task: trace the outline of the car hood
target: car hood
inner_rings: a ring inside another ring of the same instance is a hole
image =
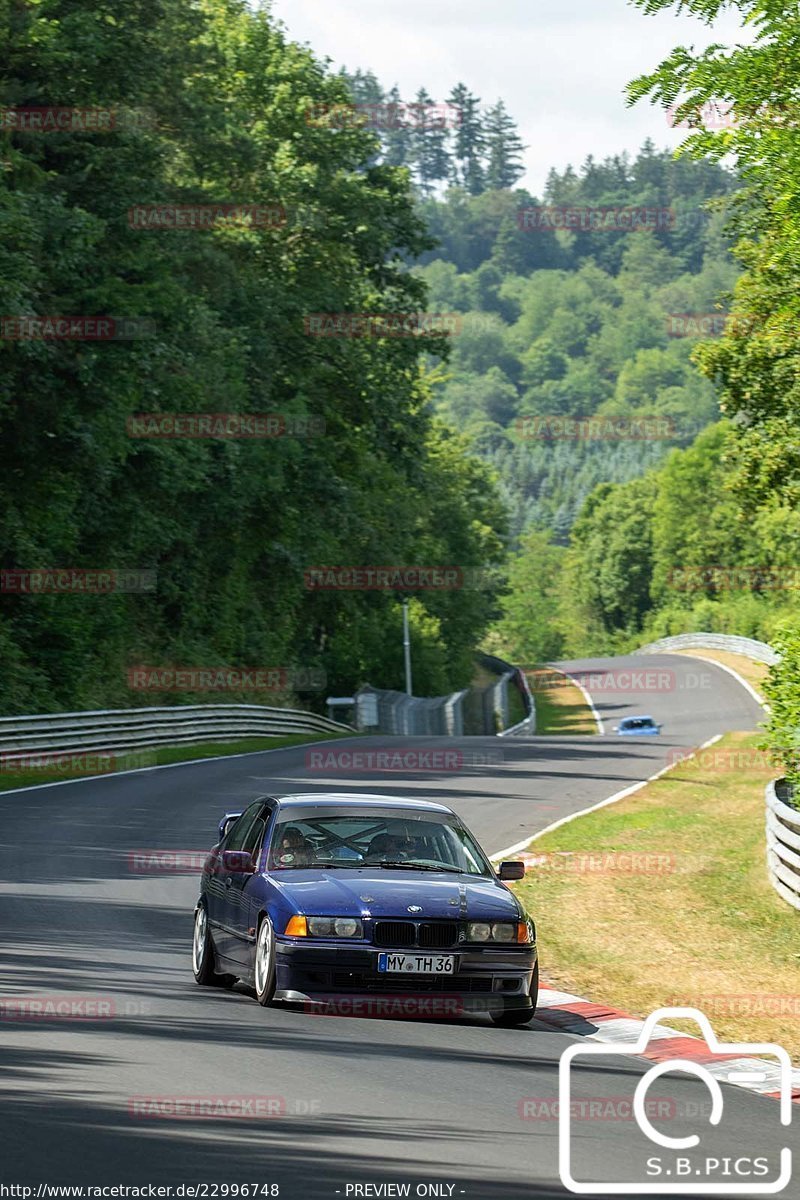
[[[437,877],[431,873],[367,868],[359,871],[325,870],[320,867],[270,874],[270,880],[299,913],[306,915],[354,916],[369,915],[380,918],[453,919],[520,919],[524,911],[515,897],[500,881],[455,874]],[[411,905],[422,911],[409,913]]]

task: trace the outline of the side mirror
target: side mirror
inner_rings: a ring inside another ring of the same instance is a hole
[[[230,830],[235,822],[241,817],[242,813],[240,812],[229,813],[225,814],[218,826],[219,836],[220,843]]]
[[[526,869],[524,863],[520,861],[505,861],[500,864],[498,873],[500,880],[519,880],[524,878]]]
[[[251,854],[246,851],[231,851],[223,851],[222,860],[225,871],[236,874],[252,874],[255,870],[255,865]]]

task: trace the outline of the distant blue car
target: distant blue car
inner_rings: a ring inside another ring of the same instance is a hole
[[[205,863],[194,923],[193,970],[198,984],[230,987],[239,979],[253,986],[260,1005],[282,1002],[379,1015],[458,1015],[463,1012],[487,1012],[498,1025],[521,1025],[533,1017],[539,992],[535,925],[504,881],[524,877],[523,862],[501,863],[497,874],[472,835],[448,807],[434,803],[379,796],[329,794],[259,798],[241,813],[227,813],[219,825],[219,841]],[[348,998],[372,998],[366,1005],[348,1007]],[[402,998],[408,1007],[389,1009],[389,1001]]]
[[[660,734],[662,726],[656,723],[652,716],[637,716],[623,718],[618,725],[613,727],[613,731],[619,735],[648,736]]]

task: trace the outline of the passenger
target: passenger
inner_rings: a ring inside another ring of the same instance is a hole
[[[368,861],[405,861],[408,857],[408,851],[414,847],[410,840],[406,837],[386,832],[375,836],[370,843],[366,857]]]

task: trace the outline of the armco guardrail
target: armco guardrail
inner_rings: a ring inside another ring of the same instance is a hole
[[[359,691],[358,696],[372,695],[375,699],[377,708],[377,724],[359,727],[386,734],[406,736],[502,736],[523,735],[535,732],[535,704],[523,672],[502,660],[479,653],[476,658],[488,669],[498,675],[497,681],[483,688],[470,688],[448,695],[431,698],[411,697],[401,692],[374,688],[367,684]],[[509,728],[509,685],[519,689],[527,715],[523,721]],[[364,707],[358,705],[359,720]]]
[[[667,652],[671,650],[711,648],[739,654],[760,662],[772,664],[779,660],[779,656],[775,650],[767,644],[756,640],[737,636],[706,632],[672,636],[661,639],[641,647],[635,652],[641,654]]]
[[[504,737],[533,735],[536,731],[536,716],[535,699],[530,689],[527,677],[523,671],[517,668],[511,681],[520,691],[528,715],[520,722],[511,727],[501,731],[497,736]]]
[[[781,897],[796,909],[800,910],[800,811],[788,805],[779,795],[782,790],[786,796],[786,785],[784,781],[771,781],[766,790],[766,823],[768,868],[772,885]]]
[[[367,727],[383,734],[406,736],[462,736],[464,732],[463,700],[467,693],[463,691],[439,697],[429,698],[413,697],[398,691],[379,689],[366,685],[358,693],[358,697],[370,694],[375,697],[377,709],[377,724]],[[358,712],[363,711],[359,706]]]
[[[227,741],[249,736],[277,736],[294,733],[321,732],[353,733],[353,728],[306,711],[242,704],[156,707],[121,710],[103,710],[0,718],[0,755],[6,767],[16,759],[47,752],[104,751],[133,750],[155,746]]]

